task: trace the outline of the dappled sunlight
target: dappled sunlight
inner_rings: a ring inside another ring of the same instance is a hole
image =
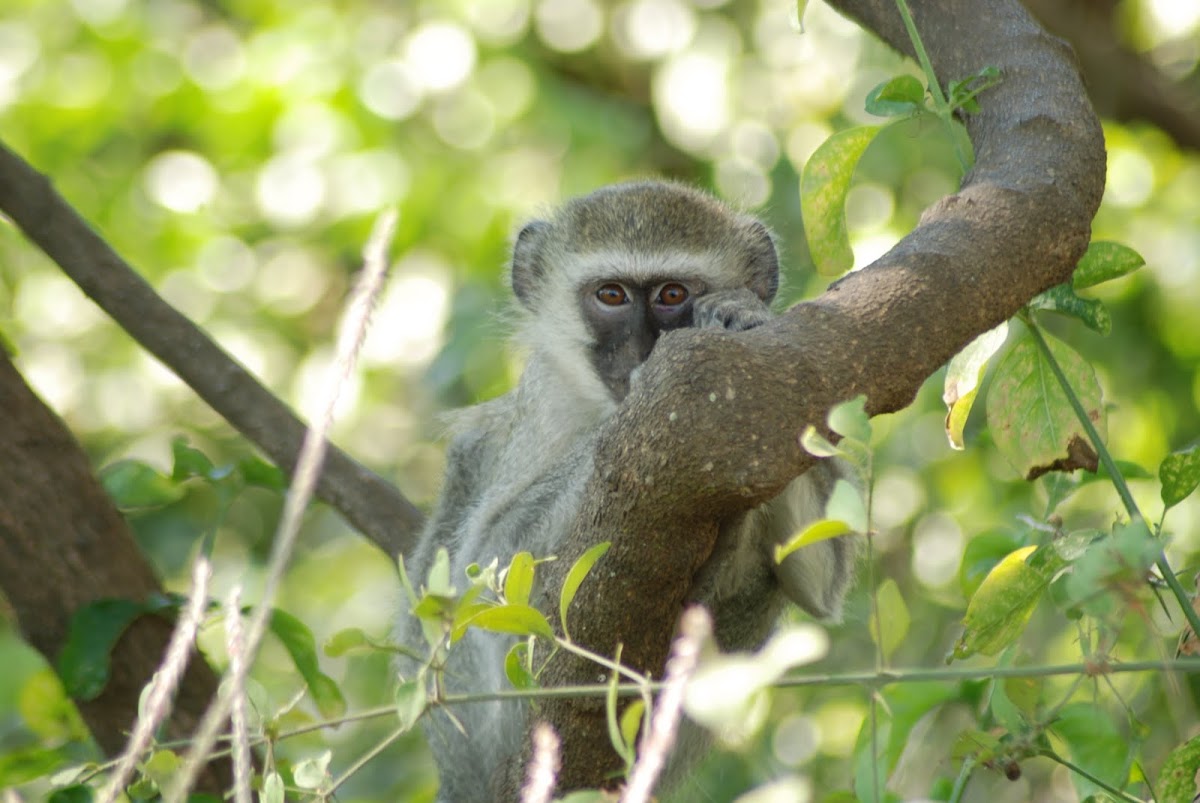
[[[148,195],[156,202],[168,210],[184,213],[195,212],[210,203],[219,188],[219,177],[210,163],[200,155],[190,151],[167,151],[159,154],[145,165],[145,187]]]
[[[404,51],[406,62],[411,69],[413,77],[428,91],[439,92],[454,88],[466,80],[473,70],[476,60],[476,47],[473,39],[463,27],[448,21],[427,22],[416,29],[408,36]]]
[[[397,365],[409,370],[423,366],[435,356],[442,346],[443,331],[449,314],[449,280],[452,270],[441,258],[429,253],[410,253],[394,267],[394,276],[377,307],[376,321],[365,343],[362,358],[366,365]]]
[[[694,11],[681,0],[633,0],[617,7],[613,12],[612,31],[615,44],[631,59],[655,59],[677,51],[686,46],[694,35],[697,23]]]
[[[593,45],[603,32],[605,21],[604,9],[594,0],[536,0],[534,12],[534,28],[544,44],[554,50],[566,53],[579,52]]]

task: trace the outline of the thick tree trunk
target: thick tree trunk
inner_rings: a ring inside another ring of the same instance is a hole
[[[103,598],[126,598],[140,601],[163,590],[120,514],[94,477],[87,456],[61,420],[39,400],[0,349],[0,589],[10,603],[23,637],[54,665],[65,640],[72,614],[82,606]],[[83,719],[106,755],[120,754],[137,715],[139,694],[160,664],[173,627],[166,619],[147,616],[136,621],[119,640],[113,652],[111,679],[95,700],[76,700]],[[201,658],[192,658],[167,729],[172,738],[189,736],[217,689],[217,677]],[[228,762],[214,762],[200,784],[204,791],[219,793],[232,784]]]

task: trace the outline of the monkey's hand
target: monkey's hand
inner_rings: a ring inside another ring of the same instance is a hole
[[[773,316],[768,306],[751,290],[744,288],[715,291],[701,296],[693,302],[693,326],[697,328],[721,328],[731,331],[742,331],[759,326],[770,320]]]

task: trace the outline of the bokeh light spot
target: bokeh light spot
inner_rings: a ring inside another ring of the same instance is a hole
[[[553,50],[570,53],[582,51],[595,43],[603,32],[604,16],[602,9],[592,0],[541,0],[536,7],[534,17],[536,31],[544,43]]]
[[[193,213],[211,202],[219,187],[219,178],[217,172],[208,161],[198,154],[188,151],[166,151],[155,156],[146,165],[144,176],[144,186],[149,197],[163,207],[175,212]]]
[[[416,109],[422,100],[424,88],[407,63],[400,60],[389,60],[371,66],[358,84],[358,96],[365,106],[375,114],[385,119],[400,120],[410,116]]]
[[[458,86],[470,75],[476,60],[476,50],[474,41],[468,32],[459,25],[444,21],[428,22],[416,29],[408,39],[405,56],[415,78],[430,91],[444,91]]]

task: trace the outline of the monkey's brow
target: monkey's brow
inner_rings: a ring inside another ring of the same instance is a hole
[[[642,285],[673,279],[690,278],[712,281],[728,275],[729,269],[714,261],[712,255],[678,250],[659,251],[602,250],[576,254],[575,263],[569,272],[579,285],[602,280],[614,280],[619,279]]]

